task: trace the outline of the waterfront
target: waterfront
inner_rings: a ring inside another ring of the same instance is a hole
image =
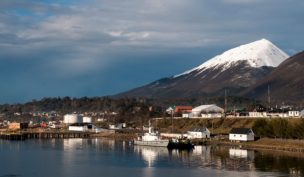
[[[114,177],[114,176],[137,177],[172,176],[177,177],[192,176],[190,177],[207,176],[237,176],[242,177],[248,176],[252,177],[263,176],[301,176],[304,172],[304,158],[299,155],[291,153],[283,154],[279,152],[256,151],[232,148],[221,146],[198,146],[192,151],[169,151],[165,148],[159,148],[135,146],[126,141],[118,141],[106,139],[49,139],[47,140],[38,140],[12,141],[0,140],[0,155],[1,159],[0,174],[1,177],[23,176],[29,177],[42,176],[75,177],[98,176]]]

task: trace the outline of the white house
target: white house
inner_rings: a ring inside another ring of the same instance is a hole
[[[72,123],[69,127],[69,131],[76,131],[85,132],[93,129],[93,125],[92,124],[84,123],[74,123],[73,125]]]
[[[300,116],[300,112],[298,111],[288,111],[288,116],[291,117],[299,117]]]
[[[215,105],[216,104],[213,104],[209,105],[203,105],[196,107],[192,109],[192,116],[195,117],[214,118],[218,117],[217,118],[221,117],[224,112],[224,109],[221,108]]]
[[[92,123],[92,117],[83,117],[83,123]]]
[[[126,128],[126,123],[119,123],[117,124],[111,124],[109,125],[109,129],[116,130],[117,130],[121,129]]]
[[[229,140],[232,141],[254,141],[254,131],[253,133],[252,129],[248,128],[232,128],[232,129],[229,134]]]
[[[188,131],[186,135],[188,137],[186,138],[193,139],[209,138],[210,138],[210,131],[205,127],[201,127],[197,128],[194,128]]]

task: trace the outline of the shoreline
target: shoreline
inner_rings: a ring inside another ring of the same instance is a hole
[[[250,150],[271,150],[285,152],[292,152],[303,153],[304,151],[304,140],[281,139],[279,139],[263,138],[252,142],[231,142],[227,140],[214,140],[204,141],[206,142],[202,145],[217,145],[226,146],[237,147]],[[132,140],[137,137],[135,134],[108,134],[110,135],[96,136],[94,137],[101,138],[110,138],[118,140],[123,140],[128,141]]]
[[[255,141],[249,142],[231,142],[226,139],[224,140],[193,140],[195,143],[195,145],[217,145],[235,147],[251,150],[271,150],[285,152],[296,152],[303,153],[304,151],[304,140],[282,139],[261,138],[261,139]],[[132,133],[120,133],[104,132],[102,133],[97,133],[91,134],[87,137],[77,137],[80,138],[108,138],[118,140],[126,141],[130,141],[136,139],[137,135],[138,134]],[[35,139],[40,139],[38,138],[32,138]],[[47,138],[45,139],[49,139],[51,138]]]

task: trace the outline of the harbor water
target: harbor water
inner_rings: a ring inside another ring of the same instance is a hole
[[[203,177],[211,176],[239,177],[247,177],[296,176],[304,176],[304,158],[302,154],[278,152],[270,151],[257,151],[235,148],[219,146],[196,146],[194,150],[188,151],[169,150],[163,147],[153,147],[135,146],[126,141],[118,141],[106,139],[49,139],[41,140],[33,139],[35,140],[16,141],[0,140],[0,177],[90,177],[94,176],[107,177]]]

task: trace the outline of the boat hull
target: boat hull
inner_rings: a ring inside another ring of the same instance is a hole
[[[148,146],[161,147],[167,147],[169,143],[169,140],[162,140],[152,141],[148,141],[134,140],[134,145]]]

